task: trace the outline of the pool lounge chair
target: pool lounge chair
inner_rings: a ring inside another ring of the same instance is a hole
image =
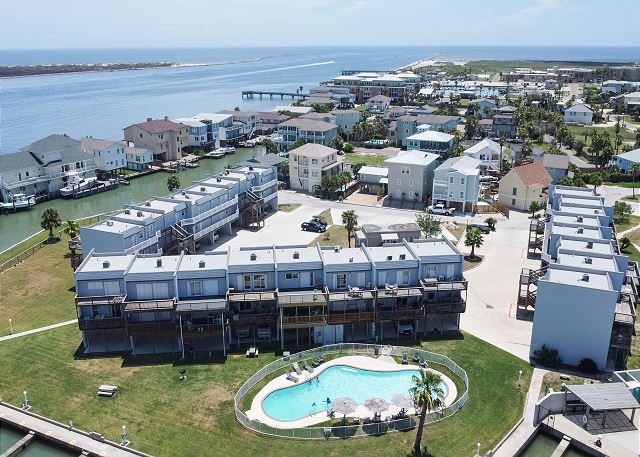
[[[419,363],[420,361],[420,357],[418,353],[414,353],[414,354],[412,358],[413,362]]]
[[[288,373],[286,379],[292,382],[296,383],[298,382],[298,378],[293,375],[292,373]]]
[[[306,370],[310,373],[312,373],[314,372],[314,368],[307,363],[309,362],[305,359],[303,362]]]
[[[404,365],[408,364],[408,358],[407,354],[402,354],[402,364]]]
[[[302,375],[302,371],[299,366],[297,362],[294,362],[292,365],[297,375],[300,376]]]
[[[421,359],[419,363],[420,367],[424,368],[428,368],[429,366],[427,362],[427,361],[422,360]]]

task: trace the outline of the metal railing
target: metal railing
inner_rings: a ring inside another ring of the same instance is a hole
[[[258,433],[271,436],[294,439],[314,440],[342,439],[358,437],[374,436],[397,431],[409,430],[416,427],[418,418],[411,416],[400,419],[383,421],[376,423],[339,426],[316,426],[297,428],[283,428],[271,426],[256,420],[250,420],[240,408],[243,399],[248,392],[269,375],[290,365],[294,362],[322,355],[345,355],[354,354],[374,356],[377,348],[385,347],[390,349],[392,355],[398,355],[406,354],[410,357],[417,356],[431,364],[443,365],[462,380],[465,386],[465,390],[454,403],[438,411],[427,413],[425,424],[437,422],[451,416],[461,409],[468,399],[468,390],[469,384],[466,371],[446,356],[426,351],[422,349],[397,346],[384,346],[354,343],[340,343],[307,350],[290,356],[287,360],[281,358],[265,366],[245,382],[239,389],[234,398],[234,404],[236,419],[246,428]]]
[[[234,198],[196,216],[195,217],[181,220],[180,223],[182,226],[195,224],[209,217],[219,213],[224,210],[232,206],[237,205],[238,201],[238,197],[236,195]]]
[[[199,231],[194,234],[194,239],[197,241],[201,239],[206,235],[216,230],[230,222],[236,221],[239,217],[239,210],[236,209],[234,213],[220,220],[215,222],[211,225]]]
[[[252,187],[251,190],[255,192],[261,192],[271,187],[277,186],[278,183],[277,178],[273,180],[268,182],[262,185]]]

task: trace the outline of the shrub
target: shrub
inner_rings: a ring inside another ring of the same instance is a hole
[[[552,368],[558,368],[562,364],[562,360],[557,349],[553,349],[543,345],[541,348],[534,351],[534,361],[539,364],[545,366]]]
[[[592,359],[588,358],[583,358],[580,362],[578,366],[579,370],[586,373],[594,373],[598,372],[598,368],[597,365]]]

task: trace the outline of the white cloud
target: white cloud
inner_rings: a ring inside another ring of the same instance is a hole
[[[537,0],[531,4],[512,14],[503,18],[503,21],[508,22],[524,23],[541,15],[542,14],[547,13],[561,6],[560,1],[558,0]]]

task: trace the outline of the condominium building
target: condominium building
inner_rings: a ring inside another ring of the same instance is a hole
[[[173,161],[178,160],[182,157],[183,151],[189,144],[189,129],[186,125],[174,122],[165,117],[164,119],[156,119],[148,118],[146,122],[135,124],[124,128],[124,138],[126,142],[133,143],[134,147],[153,150],[155,155],[155,160],[168,161]]]
[[[344,168],[344,163],[337,150],[320,144],[307,143],[293,150],[289,154],[289,166],[290,188],[307,192],[315,192],[321,185],[322,177],[328,175],[336,175],[342,173]]]
[[[350,341],[373,341],[400,337],[399,324],[410,325],[414,336],[458,334],[460,314],[465,311],[467,283],[463,276],[463,255],[448,239],[440,238],[372,247],[349,248],[312,246],[246,246],[237,251],[221,251],[170,256],[131,254],[98,254],[90,251],[75,273],[76,305],[84,352],[105,352],[130,351],[134,354],[161,353],[190,353],[221,351],[255,342],[278,344],[282,347]]]
[[[612,209],[592,189],[557,186],[550,186],[546,220],[531,222],[530,250],[539,248],[542,252],[542,264],[539,270],[524,269],[521,274],[519,300],[520,307],[535,306],[531,342],[531,357],[544,346],[557,350],[564,364],[577,367],[584,359],[592,359],[601,371],[611,371],[625,366],[629,353],[636,316],[635,312],[638,293],[638,269],[636,264],[620,253],[617,243],[612,218]]]
[[[294,118],[279,124],[277,128],[278,132],[281,137],[279,143],[281,151],[285,152],[289,146],[300,140],[310,143],[328,146],[337,135],[338,129],[337,125],[332,123],[321,121],[308,119]]]
[[[13,153],[0,155],[0,196],[3,202],[11,201],[11,196],[20,193],[28,195],[55,195],[65,184],[66,178],[73,173],[79,173],[81,177],[90,177],[95,176],[96,162],[92,154],[83,151],[80,141],[65,135],[53,134],[32,143]]]
[[[245,165],[202,180],[167,197],[155,197],[137,205],[130,205],[101,221],[80,229],[83,252],[106,253],[159,253],[186,250],[193,253],[196,243],[213,244],[216,232],[231,234],[231,224],[251,225],[261,224],[268,213],[277,211],[277,167]]]

